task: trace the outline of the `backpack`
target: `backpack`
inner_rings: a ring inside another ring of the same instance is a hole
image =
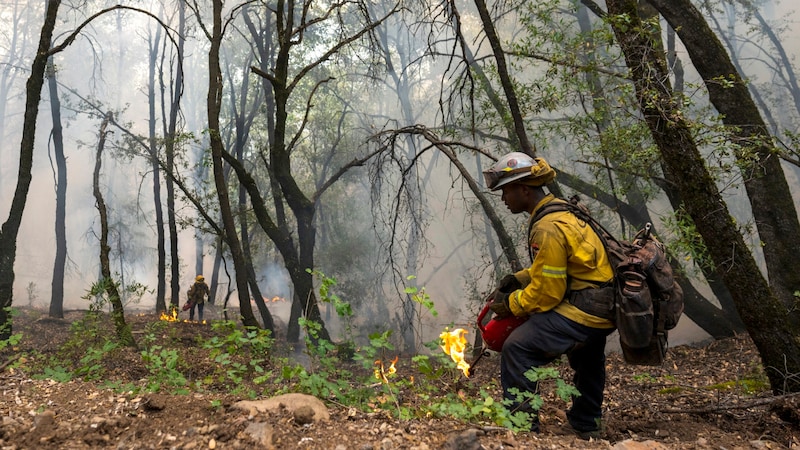
[[[668,331],[676,326],[684,310],[683,291],[674,278],[673,272],[666,255],[665,246],[651,234],[652,227],[650,222],[629,241],[617,239],[589,214],[587,209],[574,197],[567,201],[556,201],[542,207],[531,221],[531,225],[547,214],[558,211],[568,211],[590,225],[603,243],[614,273],[614,301],[612,319],[618,331],[622,353],[626,363],[638,365],[660,365],[666,356]]]

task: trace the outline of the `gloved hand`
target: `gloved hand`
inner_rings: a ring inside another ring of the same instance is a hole
[[[498,283],[497,287],[497,291],[507,294],[523,288],[522,284],[518,281],[514,274],[510,274],[503,277]]]
[[[509,307],[509,299],[510,293],[506,293],[495,291],[493,302],[489,307],[495,314],[496,318],[501,319],[512,316],[513,314]]]
[[[501,319],[512,315],[508,305],[508,298],[510,294],[519,289],[522,289],[522,285],[513,274],[510,274],[505,276],[499,281],[496,289],[491,296],[494,300],[494,301],[490,308],[496,315],[497,317]]]

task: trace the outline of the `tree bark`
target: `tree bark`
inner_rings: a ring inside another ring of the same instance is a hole
[[[494,22],[489,13],[485,0],[474,0],[477,9],[482,22],[484,32],[491,46],[497,67],[502,86],[505,93],[509,111],[513,119],[515,132],[521,148],[518,150],[535,157],[536,149],[530,142],[527,136],[522,115],[514,88],[506,65],[505,56],[501,43],[494,26]]]
[[[241,318],[243,325],[258,327],[258,323],[253,315],[249,295],[246,264],[237,232],[230,201],[230,197],[224,173],[223,162],[223,153],[226,153],[221,137],[219,120],[223,90],[222,75],[220,67],[220,48],[222,40],[222,16],[223,0],[213,0],[213,30],[211,36],[208,60],[209,64],[209,86],[207,98],[208,118],[214,180],[224,228],[224,236],[232,255]]]
[[[49,56],[47,67],[48,86],[51,108],[51,116],[53,124],[52,139],[56,168],[56,200],[55,223],[56,250],[51,285],[51,297],[48,316],[56,318],[63,318],[64,287],[65,266],[67,255],[66,228],[66,203],[67,181],[67,168],[64,148],[60,109],[60,100],[58,94],[58,86],[53,56]]]
[[[736,156],[740,167],[760,240],[764,243],[763,250],[771,289],[787,308],[797,307],[794,293],[800,286],[800,252],[795,251],[795,238],[800,235],[800,224],[788,184],[770,134],[755,103],[749,93],[747,84],[736,70],[724,48],[700,13],[689,0],[648,0],[664,17],[676,31],[684,44],[694,65],[705,82],[710,101],[720,113],[724,124],[730,127],[731,138],[735,144],[744,148]]]
[[[720,277],[730,288],[740,316],[760,353],[773,392],[800,392],[800,381],[793,376],[800,372],[800,322],[792,317],[761,274],[718,190],[693,139],[692,133],[681,112],[672,92],[664,59],[656,56],[649,28],[640,20],[636,0],[607,0],[609,21],[623,53],[633,81],[640,109],[663,158],[664,170],[670,174],[687,211],[705,242]]]
[[[178,7],[179,18],[175,78],[170,92],[172,97],[167,97],[163,91],[161,96],[163,105],[164,99],[169,98],[169,108],[168,121],[164,124],[166,169],[171,172],[174,170],[175,162],[177,120],[183,91],[183,73],[185,34],[185,6],[184,1],[180,0]],[[181,300],[180,266],[179,251],[179,241],[175,207],[175,190],[172,178],[167,177],[165,181],[167,208],[167,223],[169,232],[170,252],[170,290],[171,294],[170,299],[171,308],[177,308]],[[167,118],[162,106],[162,117]],[[162,88],[168,83],[161,82]]]
[[[35,129],[49,49],[61,0],[48,0],[45,18],[42,27],[37,52],[32,63],[30,75],[26,84],[26,100],[19,161],[18,177],[14,194],[7,219],[0,229],[0,339],[8,339],[12,333],[12,326],[8,308],[10,308],[13,300],[14,266],[16,255],[16,242],[32,177],[32,166],[35,137]]]
[[[152,187],[156,228],[157,248],[157,264],[156,309],[156,313],[166,312],[166,256],[163,208],[161,196],[161,171],[159,160],[156,130],[156,73],[160,35],[160,27],[156,32],[154,40],[149,43],[148,90],[148,124],[149,140],[148,145],[153,181]]]
[[[109,230],[107,208],[102,195],[99,182],[102,163],[102,158],[107,132],[107,127],[112,115],[108,112],[102,123],[100,128],[93,175],[93,191],[100,218],[101,231],[100,236],[100,266],[101,278],[98,283],[105,291],[112,306],[112,315],[118,339],[123,346],[136,347],[136,343],[134,339],[130,328],[126,323],[124,316],[124,309],[116,282],[112,277],[110,265],[110,247],[108,241]]]

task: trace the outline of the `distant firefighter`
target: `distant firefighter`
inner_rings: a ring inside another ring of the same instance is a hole
[[[202,322],[203,320],[205,299],[210,294],[209,286],[205,283],[203,275],[197,275],[195,281],[187,292],[189,310],[190,312],[190,320],[194,320],[195,307],[197,308],[198,314],[198,320]]]

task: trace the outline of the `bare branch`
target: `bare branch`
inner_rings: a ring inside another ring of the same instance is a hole
[[[179,34],[158,17],[148,11],[138,8],[120,5],[117,5],[112,7],[104,9],[92,15],[83,22],[71,33],[66,37],[62,43],[54,46],[46,53],[47,56],[51,56],[60,52],[73,43],[84,27],[88,25],[95,19],[109,12],[116,10],[129,10],[141,13],[150,17],[160,24],[164,29],[168,31],[167,36],[177,48],[178,44],[169,32]]]

